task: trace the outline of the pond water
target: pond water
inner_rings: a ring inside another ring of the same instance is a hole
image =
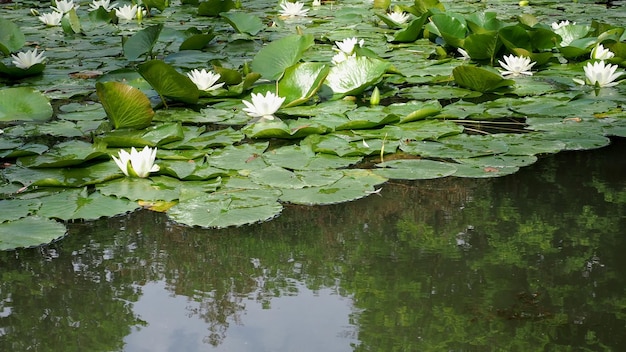
[[[96,222],[71,224],[69,236],[48,246],[0,253],[0,351],[448,351],[617,350],[626,345],[626,266],[624,226],[626,221],[625,140],[617,139],[607,148],[591,151],[561,153],[545,158],[511,176],[492,179],[448,178],[430,181],[387,183],[380,193],[359,201],[335,206],[313,207],[289,206],[278,219],[257,225],[221,230],[208,230],[179,226],[158,213],[142,212]]]

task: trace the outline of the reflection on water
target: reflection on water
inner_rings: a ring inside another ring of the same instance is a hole
[[[0,351],[407,351],[430,350],[469,351],[500,350],[513,351],[579,349],[616,350],[625,345],[626,304],[625,241],[623,230],[626,217],[626,161],[622,155],[626,142],[619,139],[612,147],[590,152],[562,153],[505,178],[487,180],[455,179],[385,184],[382,193],[354,203],[315,208],[290,206],[278,219],[258,225],[226,230],[189,229],[169,222],[161,214],[142,212],[87,224],[72,224],[70,235],[58,243],[42,248],[0,253]]]
[[[253,351],[351,351],[350,343],[356,343],[354,326],[350,326],[347,318],[351,313],[351,304],[349,299],[342,298],[330,289],[310,290],[303,285],[299,285],[297,294],[273,298],[270,307],[265,306],[253,297],[248,297],[241,300],[241,312],[235,317],[231,317],[227,331],[223,331],[223,336],[207,336],[207,328],[210,324],[203,323],[196,319],[204,309],[204,303],[195,301],[183,296],[173,296],[167,291],[163,281],[144,285],[142,296],[134,306],[134,312],[150,323],[147,327],[138,329],[125,339],[125,349],[129,351],[204,351],[208,349],[207,344],[215,346],[217,350],[238,352]]]

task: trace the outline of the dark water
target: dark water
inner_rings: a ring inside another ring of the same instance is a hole
[[[510,177],[486,180],[456,179],[385,184],[382,193],[354,203],[315,208],[290,206],[281,217],[268,223],[220,231],[185,228],[168,222],[163,215],[147,212],[85,224],[73,224],[69,237],[44,248],[0,252],[0,351],[506,351],[617,351],[626,346],[626,177],[626,140],[616,140],[612,146],[597,151],[566,153],[548,157]]]

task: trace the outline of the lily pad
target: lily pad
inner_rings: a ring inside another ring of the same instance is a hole
[[[11,21],[4,18],[0,18],[0,50],[6,57],[12,52],[19,50],[25,43],[25,36],[21,31],[18,25]]]
[[[262,30],[265,26],[261,20],[258,17],[248,13],[240,12],[223,12],[218,14],[227,21],[237,32],[241,33],[245,33],[249,34],[253,36]]]
[[[481,92],[490,92],[502,87],[514,85],[515,81],[503,78],[502,76],[490,70],[484,68],[464,65],[458,67],[453,70],[454,79],[459,86]]]
[[[45,121],[51,118],[53,113],[52,107],[47,97],[38,91],[27,87],[18,87],[14,88],[8,88],[0,89],[0,121],[17,121],[21,120],[30,121]]]
[[[49,219],[35,216],[31,216],[18,220],[0,224],[0,250],[9,250],[26,247],[33,247],[49,243],[64,236],[67,231],[64,225],[56,221]]]
[[[354,95],[360,93],[380,80],[382,76],[391,65],[384,61],[378,59],[365,57],[351,57],[331,68],[330,72],[326,78],[326,83],[332,90],[338,96]]]
[[[22,157],[18,159],[18,164],[23,167],[44,168],[57,168],[78,165],[91,160],[99,158],[110,159],[105,150],[104,145],[93,144],[77,140],[70,140],[72,141],[63,142],[56,145],[43,155]]]
[[[288,107],[298,105],[303,103],[310,99],[320,88],[330,70],[327,64],[310,62],[299,63],[286,69],[283,76],[278,83],[278,90],[281,96],[286,98],[283,107]]]
[[[279,215],[283,207],[277,200],[280,194],[279,190],[257,189],[226,189],[209,194],[202,194],[192,193],[189,197],[181,199],[179,203],[172,207],[167,213],[169,218],[176,222],[190,226],[197,226],[207,228],[222,228],[230,226],[237,226],[269,220]]]
[[[344,176],[336,182],[328,185],[295,189],[283,189],[280,198],[281,201],[297,204],[308,205],[320,205],[341,203],[366,197],[376,191],[374,186],[378,185],[387,181],[387,178],[377,175],[370,171],[366,170],[353,169],[344,171]]]
[[[491,136],[461,135],[443,138],[436,142],[432,141],[421,141],[411,142],[400,146],[400,149],[410,154],[420,155],[424,157],[453,158],[466,158],[506,153],[509,149],[509,145]]]
[[[199,92],[196,86],[189,77],[180,73],[170,65],[160,60],[152,60],[140,65],[138,71],[141,75],[162,97],[166,97],[178,101],[190,104],[195,104],[198,100],[199,96]]]
[[[430,160],[424,159],[407,159],[403,160],[395,160],[377,164],[378,169],[374,169],[373,173],[380,176],[391,179],[417,180],[432,179],[444,177],[454,174],[457,169],[454,164]]]
[[[141,56],[145,54],[151,54],[153,49],[164,26],[162,23],[147,27],[135,33],[124,42],[123,46],[124,56],[130,61],[136,60]]]
[[[302,57],[303,53],[314,44],[314,39],[312,35],[291,35],[269,43],[256,54],[251,63],[252,70],[261,74],[263,78],[274,80],[278,79],[288,67],[290,67],[297,63]]]
[[[96,85],[97,94],[106,113],[115,128],[126,128],[141,129],[147,127],[151,122],[154,114],[149,99],[138,89],[128,85],[118,82],[108,82],[102,83],[98,82]]]
[[[128,200],[104,195],[99,192],[88,193],[86,189],[78,189],[66,190],[62,192],[39,198],[42,203],[41,209],[36,214],[50,218],[57,218],[63,220],[72,220],[76,219],[93,220],[105,217],[109,217],[133,211],[139,208],[137,204]]]

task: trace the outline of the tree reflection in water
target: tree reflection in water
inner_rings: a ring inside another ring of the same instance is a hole
[[[297,299],[304,289],[344,297],[352,312],[340,325],[353,327],[336,332],[346,338],[333,343],[336,351],[477,350],[531,350],[563,348],[616,349],[626,344],[622,333],[626,306],[623,250],[626,246],[620,229],[624,227],[626,195],[623,178],[626,166],[620,153],[626,143],[618,139],[613,147],[591,152],[564,153],[548,158],[509,177],[485,180],[447,178],[431,181],[389,183],[380,194],[349,204],[320,207],[289,206],[277,220],[252,226],[219,230],[189,228],[170,223],[161,214],[144,211],[117,218],[72,225],[70,234],[61,241],[41,248],[0,253],[0,351],[102,351],[123,350],[125,337],[150,323],[132,309],[146,284],[161,283],[173,298],[187,298],[186,313],[208,329],[203,339],[206,346],[228,346],[229,330],[241,326],[239,338],[246,339],[246,310],[256,303],[270,312],[283,296]],[[321,310],[330,308],[314,304],[306,309]],[[265,346],[254,346],[249,350],[263,350]]]

